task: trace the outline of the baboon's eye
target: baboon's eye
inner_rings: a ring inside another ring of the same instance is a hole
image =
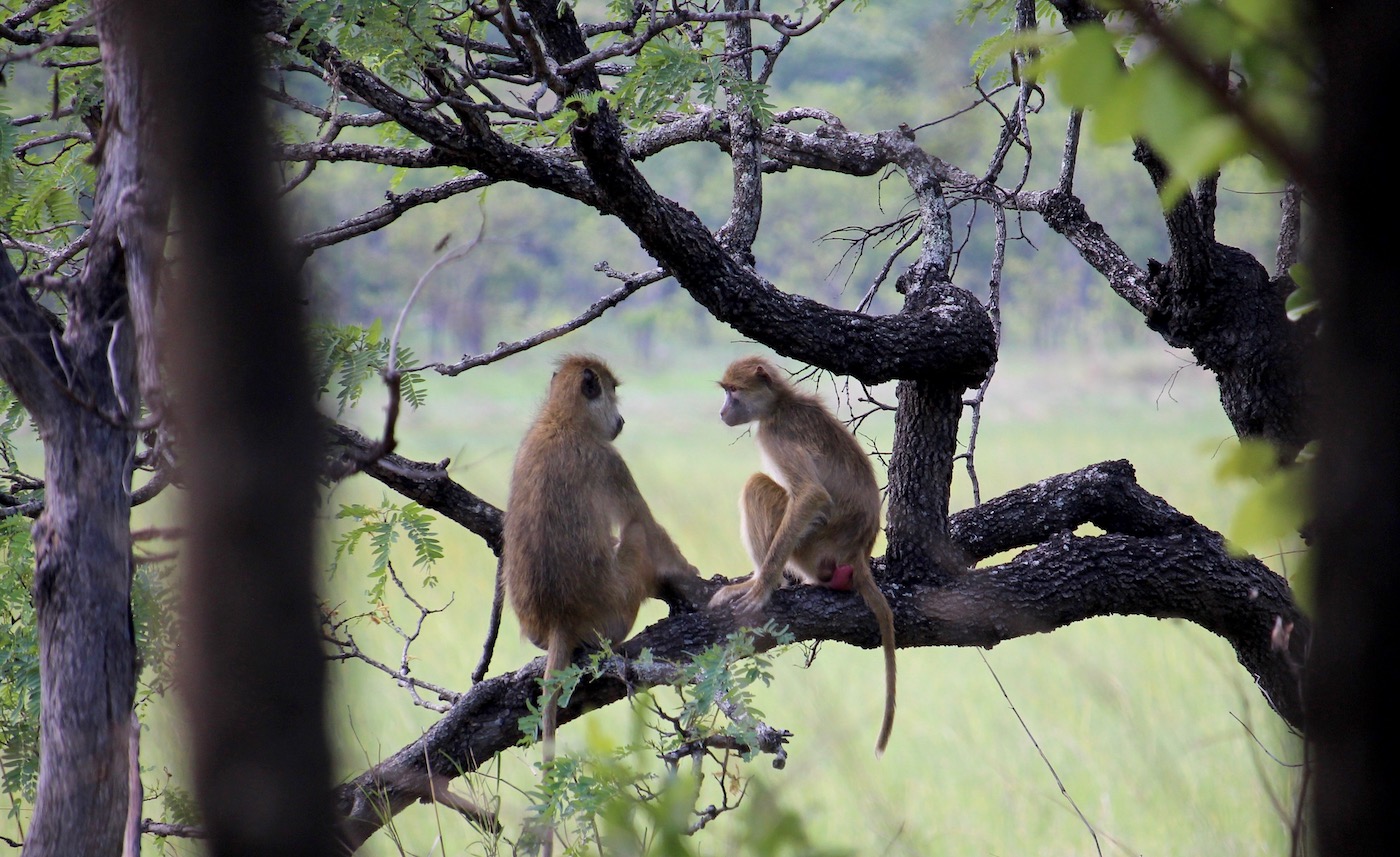
[[[587,400],[593,400],[599,397],[603,392],[601,382],[595,371],[590,368],[584,370],[581,383],[581,391]]]

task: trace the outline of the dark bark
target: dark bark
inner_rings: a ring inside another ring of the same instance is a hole
[[[950,484],[962,391],[981,382],[995,360],[995,337],[985,310],[967,293],[949,283],[952,229],[930,158],[914,145],[912,134],[890,132],[870,138],[833,134],[859,153],[868,149],[872,162],[903,168],[919,207],[922,232],[921,255],[900,283],[907,302],[899,314],[877,318],[833,309],[777,291],[727,251],[695,215],[656,193],[633,164],[617,119],[605,103],[574,127],[575,147],[593,179],[618,216],[680,284],[715,317],[782,354],[870,383],[902,377],[889,487],[889,536],[891,565],[902,579],[935,574],[950,563],[943,559]],[[548,53],[562,65],[587,53],[571,10],[542,1],[523,3]],[[599,79],[587,69],[572,82],[580,90],[599,90]]]
[[[1317,412],[1305,365],[1314,333],[1309,325],[1289,322],[1283,303],[1294,286],[1287,276],[1270,277],[1262,263],[1243,251],[1214,241],[1200,225],[1188,225],[1199,216],[1193,197],[1181,204],[1190,212],[1167,217],[1174,253],[1166,265],[1150,259],[1145,270],[1128,259],[1072,194],[1055,192],[1035,197],[1030,206],[1038,210],[1051,228],[1065,237],[1110,284],[1169,344],[1190,350],[1199,364],[1215,373],[1225,413],[1240,436],[1273,441],[1290,457],[1316,434],[1309,415]]]
[[[543,189],[597,208],[604,213],[611,213],[584,170],[560,156],[511,144],[491,131],[485,114],[466,110],[457,114],[463,123],[455,125],[435,111],[418,107],[407,97],[393,89],[358,63],[344,60],[336,48],[324,41],[302,46],[308,57],[335,75],[340,85],[370,106],[383,111],[444,156],[440,163],[477,169],[499,180],[513,181]]]
[[[375,457],[376,445],[355,430],[339,425],[334,425],[329,429],[332,437],[331,452],[338,455],[327,467],[329,477],[340,480],[354,471],[363,472],[406,497],[429,509],[438,512],[481,538],[497,556],[502,549],[503,513],[499,509],[467,490],[448,476],[447,461],[432,463],[414,461],[393,453]]]
[[[962,397],[965,388],[932,382],[902,381],[898,383],[894,438],[888,473],[886,534],[888,570],[895,580],[910,582],[919,579],[933,582],[945,579],[959,564],[955,551],[948,549],[947,524],[958,423],[963,408]]]
[[[1228,640],[1270,704],[1290,725],[1303,726],[1298,668],[1311,636],[1309,621],[1294,602],[1286,581],[1255,559],[1232,557],[1220,537],[1136,484],[1129,463],[1107,462],[1043,481],[952,517],[953,549],[972,560],[1017,547],[1036,545],[1007,563],[987,568],[964,568],[936,583],[896,581],[884,573],[877,576],[894,612],[899,646],[993,646],[1006,639],[1046,632],[1095,616],[1134,615],[1186,619]],[[335,791],[346,843],[352,852],[399,811],[426,797],[426,783],[470,771],[522,739],[517,724],[537,695],[542,658],[519,669],[474,685],[424,736]],[[722,581],[713,578],[684,595],[683,610],[641,632],[618,649],[629,660],[648,648],[655,662],[618,664],[627,673],[582,683],[559,718],[562,725],[586,711],[625,699],[631,692],[673,678],[666,662],[678,662],[734,631],[732,615],[709,613],[703,606]],[[776,592],[765,614],[800,640],[833,640],[872,650],[880,647],[879,629],[859,598],[812,587],[796,587]],[[1102,537],[1076,537],[1069,531],[1090,521],[1108,530]]]
[[[1069,240],[1080,252],[1171,346],[1189,349],[1199,364],[1216,375],[1224,410],[1239,436],[1274,442],[1289,461],[1317,432],[1311,421],[1316,395],[1305,367],[1314,331],[1288,320],[1283,303],[1294,286],[1285,274],[1271,278],[1262,264],[1244,251],[1218,242],[1214,235],[1217,178],[1209,177],[1164,213],[1171,254],[1166,264],[1151,259],[1144,269],[1127,258],[1066,188],[1035,197],[1028,206],[1040,212],[1048,225]],[[1090,4],[1068,0],[1054,3],[1068,26],[1102,27],[1103,15]],[[1143,142],[1133,152],[1160,193],[1171,177],[1166,164]],[[1216,84],[1228,77],[1226,68],[1212,67],[1203,71]]]
[[[1246,252],[1214,240],[1214,197],[1208,193],[1186,196],[1165,215],[1172,257],[1165,266],[1149,260],[1147,290],[1153,301],[1145,321],[1171,345],[1189,349],[1199,364],[1216,375],[1224,411],[1240,437],[1273,440],[1290,459],[1315,434],[1307,422],[1313,413],[1303,361],[1312,343],[1312,330],[1287,319],[1284,303],[1294,284],[1286,278],[1271,278],[1263,264]],[[1160,191],[1170,174],[1153,152],[1141,143],[1135,153]]]
[[[575,148],[587,171],[558,154],[516,146],[493,133],[484,114],[463,103],[454,103],[455,124],[439,113],[418,106],[357,63],[345,60],[333,46],[317,41],[302,46],[307,56],[327,70],[347,92],[391,117],[431,146],[433,162],[478,169],[495,181],[513,181],[554,192],[620,218],[637,236],[643,247],[715,318],[788,357],[872,384],[895,379],[933,379],[975,387],[993,361],[995,348],[985,314],[975,301],[952,301],[923,312],[873,316],[829,307],[798,295],[782,292],[730,255],[695,214],[655,193],[633,165],[617,119],[606,106],[574,129]],[[815,148],[803,135],[771,133],[765,130],[765,145],[787,140],[790,163],[804,162],[863,176],[895,163],[905,168],[914,148],[910,133],[896,130],[874,135],[840,135]],[[587,53],[577,21],[568,7],[558,16],[558,4],[525,2],[521,6],[550,56],[562,65]],[[571,83],[576,89],[596,91],[601,85],[594,69],[584,66]]]
[[[782,355],[872,384],[895,379],[932,379],[947,385],[971,386],[979,383],[993,360],[994,348],[985,313],[977,303],[949,292],[947,302],[905,313],[877,316],[831,308],[806,298],[779,291],[729,255],[696,215],[654,192],[628,158],[616,119],[605,106],[575,133],[576,146],[604,194],[612,200],[618,216],[639,239],[643,245],[712,316]]]
[[[963,410],[964,384],[934,380],[922,381],[900,381],[896,387],[897,406],[888,474],[886,527],[887,547],[885,570],[892,581],[911,583],[920,580],[931,583],[945,582],[962,564],[948,541],[948,516],[959,419]],[[906,294],[905,312],[917,312],[922,307],[953,293],[967,294],[947,283],[942,265],[916,265],[900,279],[900,290]]]
[[[977,562],[1004,551],[1035,544],[1061,532],[1071,531],[1086,522],[1107,532],[1148,538],[1183,532],[1199,524],[1136,484],[1134,468],[1125,460],[1097,464],[1069,474],[1055,476],[1015,490],[954,516],[949,526],[950,539],[959,546],[968,562]]]
[[[1325,317],[1321,330],[1321,439],[1314,496],[1317,569],[1314,586],[1317,635],[1308,666],[1306,691],[1313,779],[1309,786],[1316,851],[1321,857],[1384,852],[1393,847],[1396,773],[1400,766],[1394,738],[1395,608],[1400,602],[1400,578],[1395,569],[1400,544],[1400,340],[1396,334],[1400,295],[1394,287],[1393,229],[1374,207],[1378,179],[1367,166],[1389,147],[1392,135],[1387,115],[1375,106],[1390,96],[1377,64],[1386,62],[1400,33],[1400,20],[1390,3],[1352,0],[1344,3],[1309,3],[1326,74],[1321,98],[1321,145],[1316,161],[1325,181],[1307,191],[1317,203],[1315,275]]]
[[[180,259],[171,279],[165,335],[174,397],[171,404],[188,492],[186,544],[182,552],[182,635],[177,667],[188,714],[195,787],[212,855],[318,855],[334,849],[329,754],[323,727],[324,670],[312,578],[319,428],[314,409],[301,294],[274,210],[249,6],[212,2],[142,3],[138,22],[126,35],[139,48],[155,82],[153,104],[165,128],[160,147],[181,210]]]
[[[736,150],[757,179],[747,124],[684,120],[641,141],[627,141],[607,105],[574,129],[581,169],[566,151],[515,147],[493,132],[484,112],[457,100],[429,106],[406,97],[325,43],[302,47],[345,92],[388,114],[428,144],[409,161],[478,169],[460,188],[506,179],[545,189],[621,218],[653,256],[715,317],[784,355],[868,382],[902,379],[890,489],[890,552],[878,566],[906,645],[982,645],[1116,612],[1188,619],[1227,639],[1282,717],[1302,727],[1297,670],[1310,633],[1284,582],[1257,562],[1229,556],[1219,537],[1135,486],[1128,466],[1114,462],[1039,483],[948,520],[948,493],[962,389],[980,381],[996,357],[987,315],[970,296],[947,283],[947,219],[935,178],[958,174],[920,151],[907,129],[858,136],[831,122],[809,135],[775,125],[761,132],[767,166],[798,165],[865,176],[897,165],[920,201],[925,240],[917,271],[930,282],[900,313],[879,318],[838,310],[780,291],[753,273],[745,229],[734,256],[695,215],[652,191],[631,162],[687,134]],[[199,376],[197,355],[175,361],[178,379],[208,395],[192,398],[187,413],[194,493],[226,487],[235,499],[196,526],[192,554],[198,569],[189,601],[198,616],[190,650],[214,666],[195,678],[201,785],[218,851],[274,848],[232,833],[267,805],[247,806],[247,795],[266,797],[277,822],[252,822],[280,846],[313,853],[324,847],[324,750],[311,723],[319,714],[319,669],[284,652],[306,652],[310,614],[306,564],[307,476],[315,430],[306,417],[303,358],[292,345],[299,311],[282,257],[259,251],[274,242],[256,168],[236,157],[254,150],[246,56],[224,54],[247,25],[230,19],[209,35],[166,36],[177,69],[171,80],[187,85],[187,129],[172,132],[207,160],[185,174],[180,190],[192,194],[190,234],[208,266],[179,353],[217,345],[226,375]],[[70,566],[97,560],[109,576],[124,546],[72,555],[81,525],[63,516],[62,501],[96,489],[92,509],[110,511],[113,450],[132,441],[121,414],[132,402],[131,342],[150,343],[152,233],[165,211],[121,148],[131,140],[108,138],[99,202],[123,191],[130,208],[95,219],[89,266],[65,334],[0,269],[0,367],[33,412],[78,412],[76,433],[103,456],[69,442],[53,444],[56,466],[100,481],[55,480],[40,528],[40,580],[66,594]],[[1271,437],[1294,449],[1311,433],[1299,417],[1308,404],[1297,358],[1306,339],[1282,318],[1283,283],[1239,251],[1214,242],[1212,183],[1167,214],[1173,254],[1166,265],[1133,265],[1067,191],[1040,195],[1036,206],[1170,342],[1190,348],[1219,378],[1223,403],[1241,435]],[[537,688],[538,664],[477,686],[426,736],[337,793],[348,842],[361,842],[441,774],[449,778],[519,740],[514,723]],[[368,461],[363,437],[336,427],[337,444],[361,456],[354,466],[479,534],[498,551],[500,512],[448,479],[444,467],[388,456]],[[802,639],[833,639],[873,648],[879,638],[867,612],[848,596],[799,588],[777,594],[770,613]],[[587,51],[570,5],[526,0],[524,23],[557,63],[533,69],[562,97],[601,86],[587,65],[560,83],[555,69]],[[730,631],[702,611],[714,580],[670,597],[682,612],[627,645],[677,657]],[[585,685],[565,718],[666,676],[634,668],[628,682],[608,680]],[[105,343],[117,357],[117,387],[103,393],[97,372],[72,366]],[[286,706],[302,725],[235,745],[234,719],[262,727],[281,722]],[[1026,544],[1036,547],[993,569],[967,569],[967,561]],[[1089,3],[1056,2],[1070,25],[1103,20]],[[253,257],[269,262],[251,282],[231,284],[225,274]],[[108,127],[115,132],[145,127],[131,98],[129,114],[113,110]],[[239,663],[255,665],[248,684],[211,678]],[[1006,203],[997,193],[959,174],[961,192]],[[442,95],[453,95],[451,78],[426,69],[427,79]],[[1088,520],[1109,534],[1083,539],[1067,534]],[[277,633],[249,635],[246,629],[275,615]],[[87,629],[108,628],[121,593]],[[144,35],[178,19],[169,3]],[[1338,646],[1329,664],[1371,654]],[[1318,744],[1346,761],[1358,748]],[[1160,187],[1161,168],[1144,152],[1144,164]],[[1361,590],[1373,610],[1389,593]],[[404,156],[341,150],[350,159]],[[270,561],[262,549],[272,542],[289,546]],[[396,216],[407,196],[391,199],[385,218]],[[234,535],[238,544],[221,553],[218,535]],[[45,595],[52,616],[69,606]],[[1353,521],[1367,510],[1339,502]],[[140,387],[151,392],[144,353]],[[1342,522],[1326,534],[1343,545]],[[1342,764],[1332,777],[1362,770]],[[521,55],[512,73],[531,70]]]

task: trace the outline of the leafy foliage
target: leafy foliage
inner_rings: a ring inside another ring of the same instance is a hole
[[[690,663],[682,667],[680,679],[673,686],[681,696],[683,704],[674,740],[677,744],[721,734],[727,735],[744,748],[742,754],[745,760],[752,759],[759,745],[757,730],[759,719],[764,715],[754,704],[753,689],[760,684],[767,686],[771,680],[771,658],[759,652],[758,639],[769,638],[781,647],[792,643],[792,638],[785,628],[780,629],[769,620],[761,628],[740,630],[730,634],[723,645],[713,646],[695,656]],[[731,711],[722,723],[719,718],[724,706]]]
[[[175,564],[171,562],[137,563],[132,583],[132,612],[136,635],[138,659],[142,669],[138,681],[146,693],[145,699],[138,699],[138,706],[157,696],[162,696],[174,686],[173,663],[178,643],[178,620],[176,590],[174,583]]]
[[[1296,288],[1291,292],[1286,300],[1285,308],[1290,320],[1297,321],[1317,310],[1320,304],[1313,283],[1311,273],[1306,265],[1300,263],[1290,266],[1288,273],[1291,280],[1296,284]]]
[[[435,562],[444,556],[442,545],[431,526],[435,518],[416,502],[399,505],[386,500],[378,508],[360,504],[344,504],[336,516],[340,519],[353,521],[355,525],[335,539],[335,551],[331,566],[331,573],[335,572],[343,560],[354,553],[361,543],[367,541],[371,550],[371,564],[367,574],[371,585],[366,594],[374,601],[383,601],[389,577],[392,549],[404,538],[410,546],[414,555],[413,567],[425,569],[424,584],[434,586],[438,579],[430,572]]]
[[[668,688],[681,700],[677,711],[663,711],[654,688],[634,698],[636,732],[629,743],[619,748],[600,738],[581,756],[560,756],[542,770],[541,783],[529,794],[535,814],[562,829],[570,855],[582,855],[602,845],[606,854],[692,854],[688,836],[702,826],[696,808],[707,778],[698,762],[707,754],[694,748],[725,747],[712,781],[729,795],[736,777],[729,769],[731,753],[748,762],[759,752],[760,711],[754,706],[753,687],[770,682],[772,661],[759,651],[759,641],[782,648],[792,642],[792,636],[769,621],[759,628],[738,630],[677,668]],[[763,833],[753,854],[818,854],[806,839],[798,816],[790,811],[762,817]],[[607,647],[594,653],[584,668],[574,665],[541,679],[541,701],[557,690],[561,705],[567,705],[580,680],[601,677],[618,666],[614,654]],[[665,754],[682,749],[697,762],[692,776],[682,776],[673,764],[660,773],[645,758],[650,753]],[[528,742],[539,733],[541,712],[534,702],[530,714],[519,721]],[[641,653],[638,668],[654,667],[649,651]],[[655,715],[645,722],[640,714],[648,709]]]
[[[1220,483],[1243,483],[1248,487],[1237,506],[1226,534],[1231,550],[1241,554],[1269,555],[1299,541],[1299,533],[1305,531],[1311,515],[1310,490],[1315,454],[1315,442],[1306,446],[1296,460],[1285,462],[1277,449],[1268,441],[1247,439],[1231,445],[1221,455],[1214,474]],[[1303,603],[1307,600],[1307,579],[1310,568],[1310,553],[1305,549],[1299,549],[1289,567],[1296,597]]]
[[[388,368],[389,340],[383,336],[382,320],[377,319],[366,327],[355,325],[336,326],[327,324],[317,325],[312,332],[312,365],[316,368],[318,396],[325,396],[334,386],[338,417],[359,402],[366,382],[373,376],[380,375]],[[415,409],[426,402],[426,391],[419,372],[408,371],[401,375],[401,394],[405,402]],[[405,346],[398,346],[395,364],[401,371],[415,362],[413,350]]]
[[[0,384],[0,474],[8,478],[11,488],[4,501],[11,512],[0,519],[0,674],[6,678],[0,685],[0,790],[9,797],[11,815],[17,812],[22,800],[33,800],[38,771],[38,734],[40,695],[39,657],[32,590],[35,557],[29,518],[15,512],[26,504],[42,499],[42,489],[21,470],[17,434],[26,426],[27,414],[9,388]]]
[[[42,83],[48,103],[40,103],[33,97],[40,81],[33,79],[33,70],[28,68],[19,91],[0,95],[0,229],[16,240],[34,242],[34,248],[62,246],[76,239],[82,232],[86,214],[81,201],[92,197],[96,173],[87,158],[91,149],[90,134],[81,119],[91,114],[100,100],[100,69],[87,63],[92,49],[57,47],[47,54],[51,71]],[[40,21],[73,14],[70,3],[59,3],[39,17]]]
[[[1174,12],[1169,19],[1140,18],[1138,4],[1122,4],[1134,13],[1109,16],[1107,27],[1080,25],[1068,37],[1037,40],[1043,52],[1035,72],[1049,79],[1065,102],[1090,110],[1092,131],[1099,142],[1146,139],[1171,167],[1172,177],[1162,196],[1168,206],[1197,179],[1248,153],[1272,161],[1279,153],[1265,144],[1266,136],[1303,150],[1310,145],[1313,109],[1310,97],[1314,64],[1296,3],[1270,0],[1199,0],[1160,7]],[[1228,93],[1211,91],[1200,76],[1226,64],[1237,77]]]
[[[729,93],[734,94],[746,108],[752,111],[761,126],[771,123],[774,108],[768,99],[765,84],[737,76],[724,61],[721,30],[708,29],[704,34],[701,47],[678,35],[653,39],[644,46],[633,68],[615,90],[619,111],[630,118],[634,125],[641,127],[654,123],[661,113],[668,110],[693,111],[692,96],[697,103],[714,106]]]
[[[13,515],[0,519],[0,674],[6,677],[0,685],[0,788],[9,798],[11,816],[15,815],[23,801],[33,801],[38,775],[38,733],[40,698],[39,658],[33,603],[30,594],[33,579],[34,553],[27,519]]]

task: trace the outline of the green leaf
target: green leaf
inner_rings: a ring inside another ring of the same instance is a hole
[[[1230,543],[1248,549],[1268,548],[1287,538],[1295,537],[1305,520],[1307,493],[1304,469],[1295,467],[1276,471],[1264,478],[1256,488],[1247,494],[1236,509],[1229,532]]]
[[[1290,267],[1288,272],[1296,287],[1286,298],[1285,305],[1287,316],[1291,321],[1296,321],[1308,314],[1317,310],[1320,305],[1320,301],[1316,294],[1309,269],[1304,263],[1297,263]]]
[[[1081,27],[1075,30],[1073,40],[1044,60],[1045,70],[1051,73],[1059,96],[1068,103],[1080,107],[1091,108],[1108,99],[1123,81],[1124,75],[1121,59],[1108,32],[1101,27]]]
[[[1277,468],[1277,451],[1269,441],[1247,439],[1223,448],[1216,466],[1215,477],[1218,481],[1258,480],[1266,477]]]
[[[1235,511],[1226,535],[1232,550],[1241,553],[1275,548],[1280,541],[1296,538],[1308,515],[1308,482],[1312,456],[1301,457],[1294,464],[1283,464],[1277,448],[1266,440],[1250,439],[1222,451],[1216,470],[1216,480],[1223,482],[1245,482],[1247,488]]]

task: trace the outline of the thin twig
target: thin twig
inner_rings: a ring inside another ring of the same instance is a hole
[[[1102,850],[1097,833],[1077,804],[1069,793],[1054,767],[1036,740],[1033,734],[1015,706],[1000,679],[983,652],[978,653],[1018,721],[1053,777],[1060,791],[1069,803],[1089,832],[1094,842],[1097,853],[1102,857]]]
[[[492,351],[465,358],[453,364],[434,363],[415,367],[407,371],[411,372],[432,369],[443,375],[454,376],[469,369],[492,363],[547,342],[585,325],[645,286],[664,278],[666,274],[656,271],[637,275],[625,281],[624,285],[594,302],[587,310],[568,322],[539,332],[529,337],[510,343],[502,343]],[[595,270],[604,270],[605,263],[595,266]]]
[[[501,562],[498,558],[492,602],[486,638],[483,643],[482,654],[471,676],[473,684],[478,683],[483,680],[490,666],[499,633],[503,611],[504,593],[504,585]]]

